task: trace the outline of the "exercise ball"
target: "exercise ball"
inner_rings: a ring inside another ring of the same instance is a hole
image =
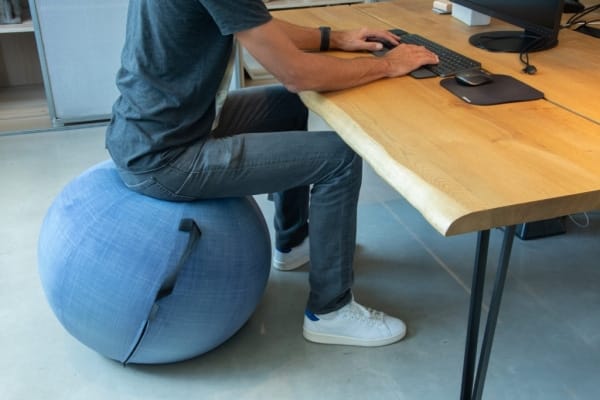
[[[261,300],[269,274],[271,251],[269,232],[262,214],[252,197],[226,198],[187,202],[168,202],[144,196],[128,189],[122,182],[113,163],[109,160],[87,170],[68,184],[53,201],[42,223],[38,245],[38,261],[41,284],[51,308],[64,328],[79,341],[102,355],[120,362],[149,364],[177,362],[198,356],[218,346],[235,334],[250,317]]]

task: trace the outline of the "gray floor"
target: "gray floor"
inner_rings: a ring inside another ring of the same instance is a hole
[[[90,166],[108,157],[103,147],[103,127],[0,137],[0,398],[4,400],[31,399],[313,399],[458,399],[475,234],[446,238],[433,231],[417,212],[366,167],[359,216],[355,296],[363,303],[402,317],[409,325],[409,335],[402,342],[382,348],[370,349],[310,344],[301,337],[302,310],[308,290],[306,269],[292,272],[272,272],[264,299],[247,325],[223,346],[197,359],[173,365],[123,367],[91,351],[66,333],[47,304],[37,276],[36,243],[41,221],[51,201],[66,183]],[[600,397],[600,245],[600,212],[591,212],[589,226],[583,228],[568,220],[568,234],[535,241],[516,240],[485,390],[484,399],[534,400],[596,399]],[[492,256],[496,256],[502,232],[492,231]],[[264,197],[258,199],[269,221],[273,212]],[[576,220],[583,223],[584,217],[577,214]]]

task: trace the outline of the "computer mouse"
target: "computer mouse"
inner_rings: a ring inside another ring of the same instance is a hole
[[[489,83],[493,82],[493,77],[488,73],[482,70],[476,69],[474,70],[468,70],[460,72],[455,75],[455,80],[460,84],[466,86],[478,86]]]
[[[367,37],[365,40],[368,42],[377,42],[382,44],[384,50],[389,50],[393,48],[397,46],[388,40],[372,36],[373,37]]]

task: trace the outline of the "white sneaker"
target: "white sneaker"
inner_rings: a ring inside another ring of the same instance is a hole
[[[272,267],[278,270],[285,271],[293,270],[307,264],[310,260],[310,252],[309,239],[305,238],[303,242],[286,253],[279,251],[276,248],[273,253],[272,262]]]
[[[363,306],[352,300],[349,304],[336,311],[326,314],[316,315],[307,310],[304,319],[303,336],[309,341],[319,343],[373,347],[387,345],[400,340],[406,335],[406,326],[402,320],[387,315],[382,312],[373,310]]]

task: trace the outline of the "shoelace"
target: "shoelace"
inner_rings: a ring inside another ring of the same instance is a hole
[[[361,305],[355,302],[352,302],[349,307],[344,308],[343,315],[347,318],[366,322],[372,325],[377,324],[383,322],[384,313]]]

